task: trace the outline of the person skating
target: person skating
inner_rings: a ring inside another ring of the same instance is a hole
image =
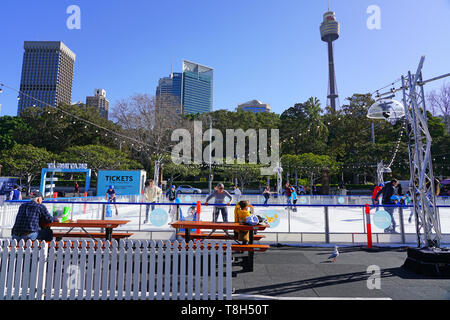
[[[116,211],[116,215],[118,215],[118,209],[116,203],[116,192],[113,185],[110,185],[106,193],[106,200],[110,203],[114,203],[114,206]]]
[[[263,192],[263,194],[262,194],[265,199],[263,204],[266,205],[268,204],[268,200],[269,200],[271,195],[270,186],[266,186]]]
[[[398,180],[394,179],[393,180],[385,184],[385,186],[377,193],[376,198],[377,200],[381,195],[382,197],[382,204],[385,211],[388,212],[391,217],[391,224],[388,228],[384,229],[385,234],[386,233],[396,233],[398,232],[394,229],[396,228],[396,223],[393,214],[394,214],[395,206],[394,208],[395,202],[392,198],[396,193],[396,188],[398,184]]]
[[[144,224],[148,223],[149,219],[149,215],[150,207],[152,212],[155,208],[155,207],[154,203],[158,200],[162,193],[162,191],[159,187],[154,185],[154,180],[150,179],[147,186],[144,189],[144,194],[145,202],[153,204],[149,205],[151,204],[146,205],[146,212],[145,217]]]
[[[225,190],[224,189],[224,185],[222,184],[218,184],[215,190],[207,197],[204,205],[207,206],[209,201],[213,198],[215,198],[215,204],[219,204],[219,206],[215,206],[213,210],[213,222],[217,222],[218,220],[219,213],[221,213],[223,222],[228,222],[228,214],[226,205],[231,205],[233,198],[230,193],[229,193]],[[225,198],[229,198],[229,200],[225,206],[224,204]]]
[[[241,195],[242,197],[242,193],[241,191],[237,185],[235,185],[234,188],[234,194],[236,202],[237,204],[240,200]]]

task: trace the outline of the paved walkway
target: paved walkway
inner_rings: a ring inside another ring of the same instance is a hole
[[[237,276],[233,278],[235,298],[252,299],[252,298],[291,299],[353,298],[378,299],[387,298],[395,300],[419,300],[430,299],[439,300],[450,299],[450,279],[434,279],[416,275],[401,268],[407,256],[406,248],[375,248],[371,250],[360,247],[339,247],[340,254],[335,264],[327,259],[333,251],[332,247],[327,248],[307,247],[273,247],[264,253],[255,253],[254,273],[242,273],[239,266],[232,267]],[[381,272],[380,289],[368,289],[368,279],[373,273],[367,273],[368,267],[374,265],[379,266]]]

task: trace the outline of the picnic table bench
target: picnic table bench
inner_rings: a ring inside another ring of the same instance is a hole
[[[233,240],[237,240],[237,236],[233,235],[228,236],[227,234],[217,233],[209,234],[205,233],[201,233],[199,234],[192,234],[191,233],[190,238],[195,239],[202,239],[221,240],[227,240],[231,239]],[[258,241],[266,237],[263,235],[254,235],[254,241]],[[177,237],[178,236],[185,238],[185,233],[177,233]]]
[[[232,250],[240,252],[248,252],[247,259],[243,259],[243,265],[244,271],[253,271],[254,257],[254,251],[263,252],[270,248],[270,245],[254,244],[255,236],[258,236],[257,239],[261,239],[260,235],[255,235],[255,231],[263,231],[270,225],[264,224],[260,224],[252,226],[237,223],[225,222],[192,221],[177,221],[170,224],[174,229],[184,229],[184,237],[187,242],[191,240],[191,238],[196,238],[197,234],[191,234],[191,229],[199,229],[222,230],[226,231],[230,230],[239,231],[249,231],[249,240],[248,244],[232,244]],[[223,235],[217,235],[215,236],[227,240],[227,234]],[[215,233],[211,233],[199,238],[205,239]]]
[[[74,220],[76,221],[60,222],[55,222],[45,225],[51,227],[69,228],[69,230],[65,232],[56,232],[54,231],[53,235],[58,241],[64,237],[94,238],[92,239],[101,238],[111,241],[113,238],[117,239],[126,238],[132,235],[132,233],[113,233],[113,229],[114,229],[131,221],[129,220]],[[88,232],[85,228],[100,228],[105,229],[105,232]],[[72,232],[76,228],[81,228],[82,232]]]

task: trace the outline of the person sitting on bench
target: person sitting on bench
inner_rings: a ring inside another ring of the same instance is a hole
[[[251,215],[254,210],[253,206],[252,206],[248,200],[243,200],[238,202],[235,208],[234,214],[235,216],[235,222],[243,224],[245,224],[246,220],[247,217]],[[238,239],[238,241],[242,241],[243,244],[248,244],[249,240],[249,231],[243,231],[239,230],[237,233]]]
[[[59,220],[51,215],[50,214],[46,206],[42,204],[43,196],[41,192],[37,191],[33,191],[30,195],[31,201],[22,204],[19,208],[14,225],[12,229],[12,239],[18,241],[22,240],[26,241],[29,239],[33,241],[36,240],[52,241],[53,237],[53,233],[51,229],[42,227],[40,226],[53,222],[58,222]]]

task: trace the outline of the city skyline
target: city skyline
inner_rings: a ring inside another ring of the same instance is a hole
[[[81,0],[78,4],[82,14],[81,30],[70,30],[65,27],[67,3],[59,3],[51,7],[40,4],[1,4],[0,21],[10,31],[3,37],[3,49],[0,53],[0,82],[19,89],[21,62],[20,53],[23,42],[48,39],[62,41],[77,54],[72,97],[72,101],[82,101],[95,88],[104,88],[109,92],[111,107],[117,101],[137,93],[154,94],[159,78],[168,73],[173,61],[190,60],[215,67],[213,110],[224,109],[233,110],[240,102],[256,99],[270,103],[273,112],[280,113],[297,103],[306,101],[310,96],[318,97],[324,107],[326,102],[327,72],[325,43],[318,39],[318,26],[327,7],[326,1],[310,3],[288,0],[275,4],[269,1],[246,1],[238,4],[235,12],[228,11],[234,4],[223,4],[200,1],[190,7],[178,0],[167,3],[150,4],[141,2],[128,7],[123,4],[107,4],[108,15],[98,15],[89,2]],[[338,78],[341,106],[352,93],[370,93],[398,79],[400,75],[415,67],[422,53],[427,56],[423,77],[429,78],[448,71],[450,64],[445,54],[450,48],[445,40],[446,13],[450,11],[450,1],[436,0],[432,7],[417,1],[378,1],[381,12],[381,30],[369,30],[366,24],[370,16],[366,11],[373,1],[346,1],[334,1],[330,9],[338,15],[344,34],[336,45],[335,59]],[[0,95],[1,115],[15,115],[17,110],[17,94],[5,89]],[[199,29],[201,22],[190,21],[181,27],[177,21],[184,7],[191,16],[200,17],[209,11],[208,28]],[[175,7],[181,7],[174,14],[172,27],[158,28],[162,20],[155,14]],[[31,22],[37,14],[45,20],[36,26]],[[440,88],[441,84],[436,83],[427,87],[427,91]],[[15,21],[19,13],[24,15],[21,24]],[[405,21],[417,20],[405,29]],[[245,19],[250,15],[266,19]],[[146,43],[135,40],[143,36]],[[94,42],[103,50],[94,48]],[[271,21],[267,25],[261,21]]]

